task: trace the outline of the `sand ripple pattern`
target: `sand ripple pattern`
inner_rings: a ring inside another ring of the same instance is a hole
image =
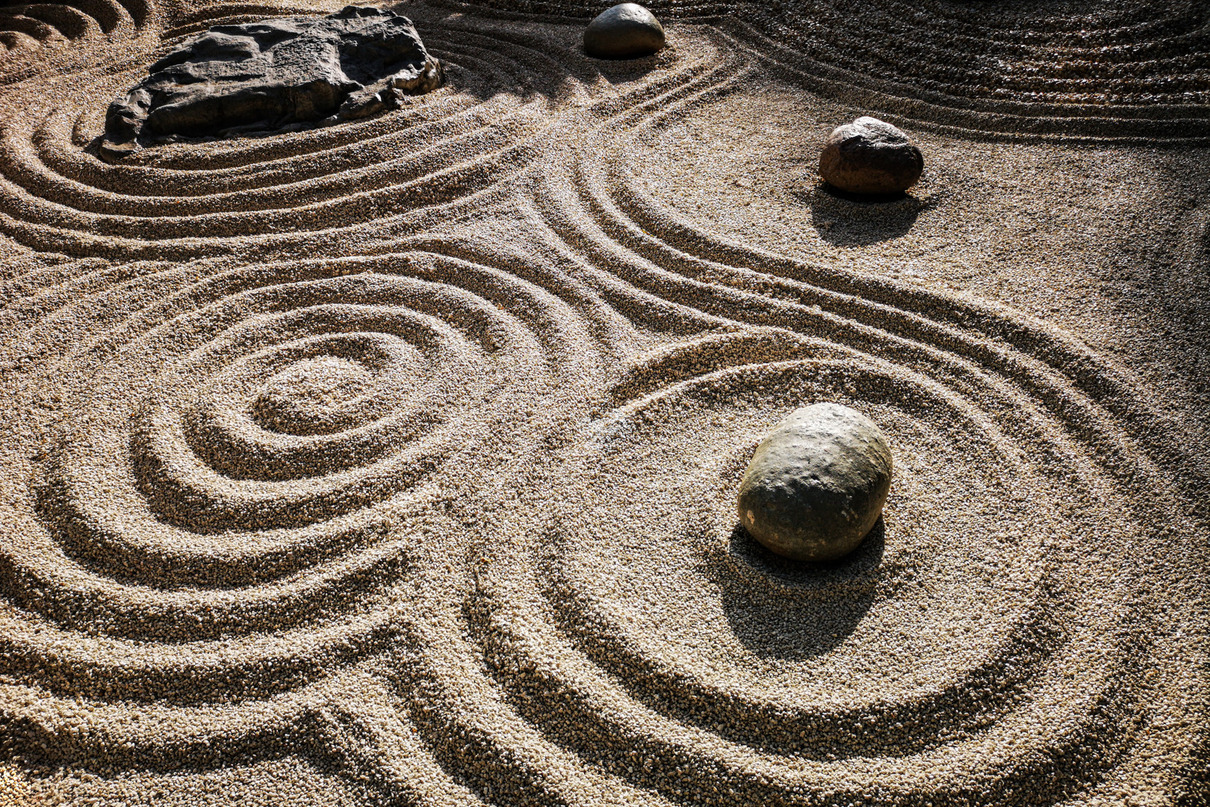
[[[821,94],[850,98],[862,93],[861,106],[905,120],[1004,135],[1105,140],[1168,139],[1203,143],[1210,135],[1210,14],[1200,2],[1113,2],[959,3],[948,0],[876,0],[859,8],[838,0],[803,4],[781,0],[765,3],[675,2],[647,3],[661,19],[710,20],[737,34],[737,47],[746,47],[800,74]],[[590,17],[600,12],[594,4],[512,0],[503,6],[522,12]]]
[[[129,73],[107,73],[79,95],[30,102],[36,113],[0,134],[0,231],[54,257],[5,281],[0,424],[7,478],[23,482],[0,489],[0,727],[21,756],[44,763],[180,773],[300,753],[338,771],[383,804],[1046,805],[1094,802],[1146,781],[1157,799],[1192,807],[1210,748],[1204,719],[1210,688],[1204,664],[1205,559],[1202,469],[1183,455],[1173,425],[1146,409],[1138,386],[1081,345],[1041,323],[975,301],[753,249],[686,217],[644,183],[641,140],[679,113],[710,114],[712,101],[761,76],[751,33],[688,25],[673,29],[672,52],[625,76],[575,54],[575,25],[538,38],[527,21],[476,27],[434,12],[424,38],[449,65],[456,86],[379,120],[210,147],[183,143],[108,167],[86,152],[100,118],[86,96],[125,84]],[[821,568],[784,563],[736,530],[732,494],[752,449],[770,426],[798,403],[826,398],[869,412],[891,437],[899,474],[882,523],[854,557]],[[920,13],[966,19],[967,6],[924,4]],[[1126,134],[1149,126],[1113,107]]]
[[[156,4],[145,0],[68,0],[61,2],[12,2],[0,7],[0,85],[41,72],[48,50],[63,52],[92,40],[115,42],[137,36],[153,23],[159,12]]]
[[[599,415],[564,453],[539,502],[518,511],[520,541],[483,570],[467,620],[495,688],[485,689],[452,657],[425,671],[442,724],[464,753],[437,744],[438,755],[525,803],[627,803],[639,798],[698,804],[1056,804],[1111,795],[1137,776],[1164,782],[1169,797],[1195,804],[1207,759],[1205,730],[1166,732],[1156,727],[1206,696],[1209,682],[1181,661],[1188,648],[1164,626],[1175,618],[1195,632],[1207,596],[1203,583],[1189,578],[1201,522],[1181,505],[1206,485],[1193,463],[1160,437],[1174,428],[1142,407],[1131,383],[1077,343],[1042,326],[971,302],[751,250],[686,219],[644,189],[645,165],[632,139],[681,104],[701,104],[744,75],[742,67],[689,83],[648,115],[637,109],[604,123],[567,176],[551,176],[534,199],[531,226],[564,246],[599,293],[632,319],[683,338],[638,358],[607,390]],[[797,401],[836,400],[870,413],[892,433],[900,474],[883,522],[856,556],[826,567],[806,568],[771,557],[736,528],[733,492],[756,443]],[[1172,597],[1154,598],[1159,581],[1185,580]]]
[[[7,291],[23,291],[44,317],[6,349],[6,388],[14,404],[3,424],[8,437],[43,429],[48,448],[33,459],[27,504],[4,509],[6,544],[0,566],[5,596],[3,674],[7,691],[24,679],[51,698],[131,705],[147,715],[205,713],[213,702],[228,704],[209,724],[187,719],[174,743],[146,741],[151,725],[108,724],[99,705],[92,728],[25,715],[21,732],[52,732],[56,754],[116,744],[136,758],[164,759],[206,750],[211,742],[260,743],[269,730],[298,731],[342,675],[396,640],[407,624],[408,593],[429,564],[449,561],[452,539],[482,528],[477,500],[534,461],[535,441],[567,414],[546,402],[553,389],[574,388],[594,373],[594,340],[568,303],[529,280],[524,265],[505,270],[447,255],[416,252],[367,260],[275,264],[227,271],[157,264],[101,269],[93,263],[53,266]],[[42,417],[70,401],[67,416]]]
[[[149,150],[116,166],[97,159],[92,147],[103,129],[107,101],[133,84],[146,68],[145,60],[79,75],[76,83],[49,96],[31,87],[24,114],[0,127],[0,231],[35,249],[85,256],[187,258],[229,253],[232,238],[249,238],[255,250],[270,257],[299,250],[312,255],[316,241],[337,244],[384,242],[489,203],[545,148],[549,128],[565,112],[590,103],[598,71],[587,58],[572,51],[550,53],[542,41],[522,31],[472,25],[421,10],[414,14],[428,48],[444,62],[449,85],[411,100],[401,111],[361,122],[291,134],[229,141],[220,148],[191,143]],[[182,33],[215,22],[241,18],[231,14],[181,26]]]

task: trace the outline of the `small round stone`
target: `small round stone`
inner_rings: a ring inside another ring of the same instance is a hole
[[[892,125],[871,117],[860,117],[853,122],[836,128],[829,137],[820,156],[819,172],[822,178],[837,189],[855,194],[891,194],[905,191],[917,182],[923,170],[923,158],[919,149],[904,132]]]
[[[634,3],[623,3],[614,6],[598,15],[585,29],[583,39],[585,52],[590,56],[607,59],[632,59],[650,55],[665,47],[665,34],[661,24],[647,8]]]
[[[738,514],[743,527],[761,544],[780,555],[802,561],[829,561],[855,550],[877,521],[889,492],[893,462],[885,436],[873,421],[853,409],[834,403],[821,403],[796,410],[778,424],[758,446],[740,484],[737,503]]]

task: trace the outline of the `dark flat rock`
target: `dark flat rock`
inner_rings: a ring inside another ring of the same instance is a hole
[[[404,96],[427,92],[440,85],[443,75],[440,62],[428,54],[410,19],[392,12],[352,6],[324,18],[294,17],[215,27],[150,66],[148,77],[109,106],[100,154],[107,160],[117,160],[147,144],[199,138],[227,137],[247,132],[270,132],[364,117],[400,106]]]

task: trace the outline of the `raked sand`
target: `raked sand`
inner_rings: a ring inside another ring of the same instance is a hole
[[[264,4],[82,0],[0,18],[0,443],[0,803],[230,805],[959,805],[1201,807],[1210,802],[1210,31],[1200,3],[1112,2],[655,4],[670,38],[662,55],[625,64],[592,61],[577,48],[594,5],[512,2],[506,10],[419,2],[402,7],[449,72],[447,86],[383,117],[306,132],[150,149],[116,166],[93,156],[107,104],[167,48],[216,22],[336,10],[340,3]],[[896,474],[883,520],[853,557],[823,568],[777,561],[735,528],[735,486],[758,439],[794,407],[836,400],[872,416],[890,438]],[[829,129],[866,112],[907,128],[925,153],[925,178],[902,200],[868,205],[823,191],[814,164]]]

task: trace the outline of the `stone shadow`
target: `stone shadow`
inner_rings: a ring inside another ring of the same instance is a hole
[[[810,207],[812,223],[821,238],[828,243],[841,247],[866,246],[900,237],[910,232],[920,214],[936,205],[936,199],[926,200],[909,193],[901,193],[882,195],[860,195],[843,192],[820,181],[811,186],[798,189],[793,193],[800,201]]]
[[[826,563],[809,563],[786,559],[767,550],[737,524],[731,534],[725,552],[728,562],[718,575],[724,611],[736,637],[758,657],[788,660],[802,660],[824,654],[843,642],[855,629],[871,606],[882,574],[881,565],[885,547],[886,521],[881,517],[859,547],[843,559]]]

